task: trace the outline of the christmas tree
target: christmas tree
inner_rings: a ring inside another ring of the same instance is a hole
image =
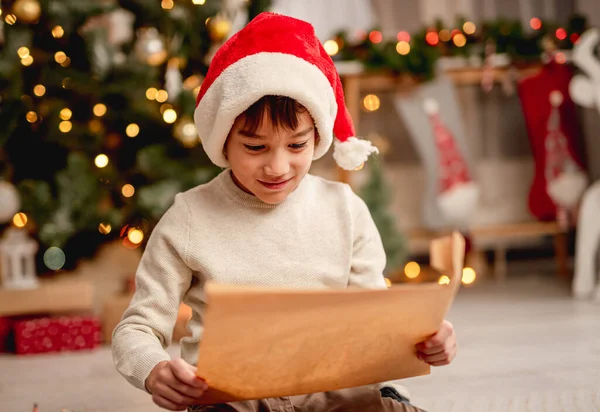
[[[0,232],[12,224],[27,229],[40,243],[40,256],[50,247],[61,248],[66,254],[66,268],[73,267],[80,258],[92,255],[101,244],[121,237],[125,245],[132,248],[141,246],[155,223],[172,203],[175,194],[212,179],[220,171],[210,163],[203,150],[193,122],[196,96],[213,55],[225,40],[257,14],[269,7],[269,1],[219,0],[16,0],[2,2],[0,50]]]
[[[369,166],[370,175],[369,179],[361,189],[360,195],[368,207],[375,223],[381,236],[387,258],[387,262],[385,271],[387,275],[392,275],[399,271],[407,258],[407,249],[404,235],[398,230],[394,216],[388,211],[391,201],[391,193],[384,176],[381,162],[377,159],[373,159],[369,162]]]

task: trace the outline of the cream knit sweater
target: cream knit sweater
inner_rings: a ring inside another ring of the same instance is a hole
[[[222,283],[289,288],[345,288],[351,285],[367,288],[386,288],[383,275],[386,259],[381,239],[366,205],[347,185],[308,175],[288,198],[278,205],[269,205],[236,187],[228,169],[210,182],[177,195],[173,204],[158,223],[150,237],[136,274],[136,291],[131,303],[113,333],[112,351],[117,370],[134,386],[145,391],[145,380],[156,364],[170,358],[165,349],[170,343],[179,307],[182,301],[194,310],[188,326],[192,336],[182,339],[182,358],[194,366],[197,361],[198,345],[202,335],[202,314],[205,303],[203,284],[208,279]]]

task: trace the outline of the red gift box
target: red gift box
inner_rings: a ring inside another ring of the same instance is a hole
[[[14,325],[15,347],[16,354],[31,354],[82,350],[95,348],[101,342],[100,323],[99,319],[92,317],[65,317],[54,318],[41,318],[29,320],[16,321]]]

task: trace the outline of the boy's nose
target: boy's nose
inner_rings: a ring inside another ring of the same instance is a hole
[[[285,153],[274,153],[269,159],[265,167],[265,173],[270,176],[283,176],[287,174],[290,169],[289,160]]]

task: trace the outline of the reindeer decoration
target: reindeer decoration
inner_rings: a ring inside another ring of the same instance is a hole
[[[597,260],[600,243],[600,220],[597,216],[597,212],[600,205],[600,181],[597,181],[587,189],[581,200],[577,227],[575,261],[575,267],[572,290],[574,297],[583,298],[595,297],[600,302],[600,269],[597,264]],[[569,88],[572,99],[581,106],[589,108],[595,107],[600,114],[600,61],[595,54],[595,48],[600,42],[600,31],[594,28],[585,32],[575,46],[573,53],[573,61],[584,74],[579,74],[573,77]]]

